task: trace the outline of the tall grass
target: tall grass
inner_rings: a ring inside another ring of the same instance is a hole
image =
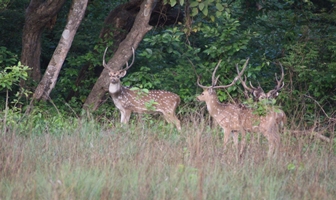
[[[267,139],[258,142],[251,137],[246,152],[241,160],[237,162],[233,145],[224,150],[222,139],[222,130],[217,127],[210,128],[209,122],[191,116],[184,119],[182,132],[178,133],[173,126],[163,124],[162,121],[143,122],[134,122],[127,126],[108,122],[98,124],[95,120],[66,118],[55,124],[44,122],[39,129],[28,128],[29,134],[25,134],[22,130],[22,125],[14,124],[4,133],[0,137],[0,199],[336,199],[336,165],[335,146],[308,138],[295,138],[289,135],[282,135],[282,146],[277,156],[273,158],[267,158]],[[65,126],[65,128],[53,126]]]

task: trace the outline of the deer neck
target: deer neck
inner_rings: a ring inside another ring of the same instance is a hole
[[[119,81],[115,83],[110,82],[112,83],[109,84],[109,92],[112,94],[116,94],[120,92],[122,87],[121,82]]]
[[[207,109],[210,115],[212,115],[216,112],[218,108],[224,105],[224,104],[221,103],[217,100],[219,99],[211,99],[207,101],[206,100]]]

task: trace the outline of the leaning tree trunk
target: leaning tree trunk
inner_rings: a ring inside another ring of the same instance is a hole
[[[67,23],[57,47],[52,57],[45,73],[41,81],[37,87],[33,96],[35,99],[39,100],[41,99],[48,100],[51,91],[54,87],[56,83],[60,70],[63,64],[67,54],[70,48],[75,35],[80,24],[84,16],[87,6],[88,0],[73,0],[73,2],[69,12],[68,19]]]
[[[23,28],[22,44],[21,63],[29,67],[30,68],[29,75],[32,80],[38,82],[41,77],[40,63],[41,45],[41,39],[42,33],[44,29],[49,23],[55,19],[55,17],[63,5],[66,0],[48,0],[44,1],[36,0],[31,0],[29,5],[26,10],[25,19],[25,24]],[[24,86],[25,82],[20,85]]]
[[[151,14],[152,10],[155,6],[155,0],[144,0],[141,6],[139,13],[138,13],[133,26],[131,30],[124,40],[120,44],[118,48],[113,57],[109,60],[108,65],[112,67],[113,69],[117,70],[121,69],[130,58],[132,55],[131,47],[132,49],[132,46],[135,50],[145,35],[153,27],[148,24]],[[98,107],[102,98],[108,90],[108,86],[109,82],[108,73],[107,69],[104,69],[97,81],[88,97],[85,102],[83,106],[85,109],[96,110]]]

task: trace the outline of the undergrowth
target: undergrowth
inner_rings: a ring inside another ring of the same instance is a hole
[[[27,116],[16,116],[9,112],[6,132],[0,135],[0,199],[336,199],[336,164],[335,145],[309,137],[295,137],[289,132],[281,135],[282,145],[278,155],[273,158],[267,158],[267,139],[257,141],[254,136],[250,136],[246,152],[238,163],[235,157],[235,147],[231,144],[224,151],[222,130],[206,118],[194,114],[182,119],[183,129],[179,133],[173,125],[167,125],[164,120],[144,117],[140,119],[134,118],[128,126],[118,124],[119,118],[105,118],[101,115],[97,118],[85,113],[81,116],[69,116],[35,111]],[[4,123],[0,121],[0,127]]]

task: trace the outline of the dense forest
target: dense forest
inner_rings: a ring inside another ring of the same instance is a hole
[[[336,119],[336,0],[109,0],[0,0],[0,199],[224,199],[335,199],[336,161],[335,129]],[[137,107],[151,112],[160,109],[164,116],[145,114],[131,116],[127,108],[121,108],[123,98],[126,103],[140,102]],[[228,143],[232,132],[234,145]],[[258,127],[257,134],[253,133],[253,127]],[[164,122],[163,117],[175,127]],[[230,115],[226,109],[234,110]],[[119,121],[129,123],[123,126]]]
[[[136,50],[135,64],[122,81],[124,85],[145,89],[162,89],[174,92],[180,96],[184,105],[181,114],[199,106],[194,95],[200,92],[196,84],[195,66],[198,74],[210,78],[213,69],[218,60],[223,60],[222,66],[218,71],[220,84],[229,83],[235,76],[235,64],[242,64],[244,59],[251,58],[245,75],[253,85],[260,85],[266,92],[276,85],[274,73],[280,74],[281,70],[278,62],[282,63],[285,72],[284,85],[278,98],[276,104],[281,105],[293,124],[305,126],[315,120],[317,115],[325,126],[333,122],[336,95],[335,38],[335,18],[334,3],[330,1],[210,1],[167,1],[159,2],[153,12],[150,23],[153,27],[145,36]],[[106,46],[110,46],[110,52],[115,51],[132,27],[141,1],[89,1],[82,21],[60,71],[56,84],[46,99],[53,101],[57,108],[67,113],[69,109],[68,104],[78,115],[102,71],[102,55]],[[8,92],[8,106],[19,108],[24,112],[52,57],[66,23],[71,2],[60,3],[58,13],[51,13],[41,30],[39,55],[27,55],[35,58],[31,61],[25,58],[22,51],[28,36],[24,36],[29,17],[28,7],[29,1],[3,1],[1,7],[1,97],[1,105],[4,110],[6,103],[6,92]],[[238,84],[225,91],[218,91],[219,99],[223,101],[245,101],[242,90]],[[102,110],[112,112],[115,108],[106,93],[101,102]],[[35,66],[28,66],[29,62],[33,62]],[[12,68],[19,65],[19,69]]]

